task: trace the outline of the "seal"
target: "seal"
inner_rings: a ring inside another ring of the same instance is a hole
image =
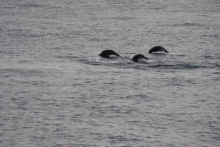
[[[162,52],[169,53],[166,49],[161,46],[156,46],[152,48],[151,48],[148,53]]]
[[[142,54],[138,54],[134,56],[133,55],[132,61],[137,62],[139,62],[139,59],[147,59],[147,60],[149,59]]]
[[[106,50],[102,51],[99,55],[100,56],[103,58],[112,58],[110,56],[112,55],[123,58],[124,57],[122,57],[114,51],[112,50]]]

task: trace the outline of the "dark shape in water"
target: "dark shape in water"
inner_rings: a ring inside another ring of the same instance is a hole
[[[138,55],[133,56],[132,61],[137,62],[139,62],[139,59],[147,59],[148,61],[148,58],[141,54],[136,54]]]
[[[123,58],[124,57],[122,57],[114,51],[112,50],[106,50],[102,51],[99,55],[100,56],[103,58],[112,58],[109,56],[114,55],[115,55],[115,56]]]
[[[166,49],[161,46],[157,46],[153,47],[152,49],[150,49],[148,53],[160,52],[164,52],[169,53]]]

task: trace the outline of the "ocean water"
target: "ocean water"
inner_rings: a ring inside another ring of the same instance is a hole
[[[0,7],[0,147],[7,147],[117,147],[220,147],[220,142],[220,16],[220,1],[216,0],[79,0],[73,1],[69,0],[0,0]],[[97,55],[104,49],[112,49],[125,58],[123,59],[102,59]],[[168,50],[170,54],[148,54],[149,49],[159,44]],[[144,54],[150,60],[136,64],[130,60],[132,56],[139,53]]]

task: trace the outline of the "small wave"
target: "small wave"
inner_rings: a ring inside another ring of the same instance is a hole
[[[88,60],[84,60],[84,62],[88,63],[86,64],[90,64],[95,65],[93,64],[97,65],[110,64],[115,64],[119,62],[118,59],[106,59],[99,57],[95,58],[89,58]]]
[[[219,68],[220,66],[220,64],[216,63],[215,66]]]
[[[36,3],[24,3],[26,4],[21,4],[21,7],[26,8],[39,8],[44,6],[45,5],[41,5]]]
[[[40,77],[44,76],[44,73],[40,70],[31,69],[15,68],[6,68],[4,69],[0,69],[0,72],[3,74],[0,76],[7,77],[11,76],[16,77],[20,76],[23,77],[27,77],[36,76],[40,76]]]
[[[220,66],[219,64],[208,63],[204,63],[198,62],[198,63],[187,61],[188,62],[182,61],[167,61],[161,62],[163,61],[157,61],[153,59],[145,60],[143,60],[139,62],[133,62],[130,57],[124,57],[124,59],[120,58],[114,59],[106,59],[99,57],[92,57],[88,59],[83,59],[77,60],[86,64],[100,66],[109,66],[113,67],[126,69],[127,68],[131,68],[139,70],[147,70],[150,68],[157,69],[155,68],[162,69],[184,69],[189,70],[200,69],[219,68]],[[176,55],[179,56],[186,56],[184,55]]]
[[[79,58],[76,56],[60,56],[60,55],[55,58],[64,58],[68,59]]]
[[[132,68],[135,69],[142,70],[146,70],[149,63],[150,64],[158,64],[157,62],[150,60],[144,60],[140,62],[134,62],[129,58],[125,57],[124,59],[112,59],[108,60],[110,59],[105,59],[97,57],[98,58],[92,58],[82,61],[83,62],[86,64],[100,66],[108,66],[117,68],[128,69]]]
[[[180,24],[176,24],[172,25],[174,26],[181,27],[179,26],[188,27],[196,27],[207,26],[205,24],[193,23],[182,23]]]
[[[180,64],[172,64],[174,65],[170,64],[160,64],[149,66],[152,68],[156,68],[171,69],[192,69],[205,68],[209,68],[207,66],[203,65],[187,64],[189,63],[185,64],[187,63],[184,63]]]

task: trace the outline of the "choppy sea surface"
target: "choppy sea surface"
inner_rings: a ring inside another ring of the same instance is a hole
[[[0,0],[0,7],[0,147],[7,147],[136,147],[220,147],[220,18],[220,0],[74,0]],[[104,49],[112,49],[125,58],[123,59],[102,59],[97,55]],[[170,54],[148,54],[149,49],[159,45],[169,50]],[[136,64],[130,60],[132,56],[139,53],[144,54],[150,60]]]

